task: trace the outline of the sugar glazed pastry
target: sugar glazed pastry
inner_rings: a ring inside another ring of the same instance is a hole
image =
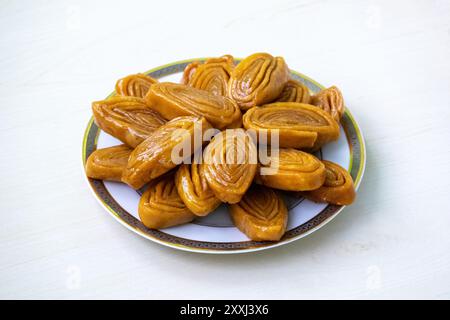
[[[288,210],[283,198],[286,193],[303,196],[313,201],[346,206],[354,201],[356,194],[352,178],[344,168],[330,161],[320,160],[314,155],[322,146],[340,138],[340,121],[345,111],[342,93],[335,85],[312,95],[306,85],[293,79],[287,65],[282,57],[275,57],[267,53],[254,53],[237,64],[231,54],[186,65],[181,83],[161,82],[145,74],[133,74],[117,80],[115,88],[117,95],[91,103],[95,124],[106,133],[120,140],[123,144],[93,151],[86,160],[85,168],[88,178],[123,182],[135,189],[144,190],[138,205],[138,215],[146,228],[157,229],[177,226],[211,214],[224,202],[236,228],[253,241],[280,241],[287,230]]]
[[[146,94],[151,86],[159,81],[149,76],[142,74],[133,74],[118,80],[115,87],[117,95],[126,96],[131,96],[143,98]]]
[[[86,173],[89,178],[116,181],[121,181],[122,174],[127,165],[128,159],[133,149],[125,145],[119,145],[111,147],[95,150],[88,158],[86,162]]]
[[[330,161],[323,160],[326,170],[326,178],[324,184],[319,188],[315,190],[301,193],[307,198],[316,202],[323,202],[338,205],[348,205],[354,202],[356,195],[352,178],[347,170],[346,170],[337,164]]]
[[[281,93],[285,85],[289,79],[289,70],[283,58],[281,57],[274,57],[266,53],[257,53],[247,57],[238,64],[232,71],[228,86],[228,96],[236,101],[242,110],[247,110],[255,106],[268,103],[276,99]]]
[[[312,104],[316,106],[329,113],[335,120],[339,122],[344,113],[345,110],[343,97],[341,91],[335,86],[330,87],[330,88],[322,90],[317,94],[312,97]]]
[[[327,142],[337,140],[339,136],[339,127],[337,122],[326,112],[312,105],[290,102],[277,102],[259,107],[255,107],[247,111],[243,118],[243,126],[247,129],[254,129],[256,132],[267,131],[269,139],[272,130],[276,129],[279,134],[279,146],[289,148],[303,148],[318,149]]]
[[[288,218],[288,213],[287,208],[282,198],[272,189],[263,186],[253,185],[247,192],[240,202],[229,206],[229,210],[233,221],[236,227],[245,234],[252,240],[259,241],[278,241],[284,234],[286,229]]]
[[[250,186],[254,178],[257,167],[257,151],[256,146],[252,138],[242,129],[230,129],[223,131],[216,135],[206,147],[204,151],[204,160],[201,165],[201,169],[210,187],[217,198],[226,203],[238,203],[242,197]]]
[[[186,85],[166,82],[167,83],[159,83],[152,86],[145,98],[148,104],[151,108],[159,113],[165,118],[170,120],[176,117],[188,115],[204,116],[213,127],[219,129],[240,127],[242,123],[242,116],[239,108],[235,102],[229,98],[218,95],[214,95],[206,91],[190,87]]]
[[[326,175],[325,165],[321,161],[311,154],[295,149],[285,149],[281,148],[276,156],[272,154],[269,158],[270,162],[264,165],[260,164],[260,168],[274,167],[274,173],[266,175],[258,174],[256,181],[266,186],[278,189],[290,191],[298,191],[313,190],[321,187],[325,181]]]
[[[296,102],[309,104],[311,100],[311,96],[308,88],[303,84],[295,80],[289,80],[285,85],[281,94],[277,99],[276,102]]]
[[[145,226],[152,229],[156,229],[165,228],[187,223],[191,221],[195,218],[195,215],[187,208],[178,194],[174,180],[173,173],[164,176],[150,183],[147,189],[143,194],[139,202],[138,211],[140,219]]]
[[[198,89],[204,90],[216,95],[226,96],[227,94],[228,81],[229,81],[231,72],[234,68],[234,58],[230,55],[225,55],[218,58],[211,58],[202,63],[196,61],[189,64],[185,69],[183,75],[182,83]]]
[[[164,118],[156,112],[150,109],[142,98],[132,97],[116,96],[105,100],[97,101],[92,103],[92,107],[95,123],[104,131],[115,137],[131,147],[135,147],[146,139],[154,130],[158,128],[166,122]]]
[[[212,126],[202,117],[186,116],[173,119],[153,132],[145,141],[138,145],[130,155],[127,166],[123,173],[122,180],[133,188],[138,189],[150,181],[174,168],[178,165],[172,161],[172,154],[173,148],[177,146],[188,145],[189,147],[186,153],[181,156],[187,159],[195,152],[194,131],[198,127],[202,132],[196,133],[203,135],[204,131],[208,130]]]
[[[188,209],[192,211],[196,215],[201,216],[205,216],[215,210],[222,202],[217,198],[212,190],[209,186],[203,173],[200,169],[200,165],[194,162],[191,164],[181,164],[176,173],[175,180],[178,193]]]

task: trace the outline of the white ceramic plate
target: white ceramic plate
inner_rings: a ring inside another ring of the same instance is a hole
[[[206,217],[199,218],[190,223],[180,226],[157,230],[148,229],[140,221],[137,211],[140,194],[123,183],[103,181],[87,178],[90,187],[102,206],[118,221],[123,225],[140,235],[155,242],[171,247],[182,250],[206,253],[240,253],[261,250],[271,248],[285,244],[301,238],[315,231],[324,225],[337,215],[345,207],[325,204],[318,204],[305,199],[292,197],[286,193],[285,199],[289,209],[289,220],[286,234],[277,242],[263,242],[251,241],[232,224],[225,204]],[[319,151],[317,155],[321,158],[335,162],[348,169],[355,183],[357,189],[364,173],[365,161],[365,149],[363,136],[357,123],[347,108],[341,122],[341,134],[339,140],[328,144]],[[82,158],[84,164],[88,156],[96,149],[122,144],[119,140],[100,130],[91,119],[88,124],[83,141]],[[206,59],[199,58],[171,63],[151,70],[145,73],[162,81],[179,82],[183,71],[186,65],[193,61]],[[291,71],[293,78],[303,83],[314,93],[318,92],[323,87],[311,79],[295,71]]]

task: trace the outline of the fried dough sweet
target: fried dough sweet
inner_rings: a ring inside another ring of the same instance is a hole
[[[229,129],[218,133],[206,147],[204,151],[204,160],[200,167],[210,187],[217,198],[224,202],[231,203],[238,203],[242,197],[250,186],[256,173],[257,165],[257,151],[255,143],[249,135],[242,129]]]
[[[236,227],[245,234],[252,240],[257,241],[278,241],[284,234],[286,230],[288,218],[288,211],[283,199],[273,190],[263,186],[253,185],[247,192],[239,203],[230,205],[229,210],[233,221]]]
[[[111,98],[91,103],[96,126],[89,126],[93,130],[100,129],[122,141],[123,145],[96,150],[86,159],[85,170],[89,178],[124,182],[134,189],[144,190],[138,205],[138,214],[144,226],[153,229],[167,228],[187,223],[199,217],[204,217],[213,212],[224,202],[227,206],[234,225],[253,241],[279,241],[285,237],[289,216],[284,194],[303,196],[313,201],[341,205],[351,204],[356,196],[355,186],[349,172],[333,162],[319,160],[312,153],[327,143],[338,139],[340,134],[340,122],[345,112],[344,100],[341,91],[335,86],[322,90],[313,96],[309,82],[293,75],[283,58],[264,53],[254,53],[237,64],[231,54],[175,66],[174,70],[186,64],[181,83],[161,82],[145,74],[133,74],[118,80],[115,85],[116,93]]]
[[[212,94],[206,91],[194,88],[186,85],[166,82],[153,85],[147,94],[145,98],[150,107],[161,114],[165,118],[169,120],[179,116],[193,115],[198,116],[204,116],[213,127],[219,129],[240,127],[242,123],[242,116],[239,108],[234,101],[226,97]]]
[[[301,193],[303,195],[308,199],[317,202],[323,202],[338,205],[347,205],[352,204],[356,196],[353,180],[348,171],[343,168],[339,165],[330,161],[323,160],[326,171],[326,178],[324,184],[319,188],[315,190]]]
[[[247,57],[238,64],[232,72],[228,85],[228,96],[236,101],[242,110],[247,110],[252,107],[268,103],[276,99],[281,93],[286,83],[289,79],[289,70],[283,58],[281,57],[274,57],[266,53],[257,53]]]
[[[183,147],[181,157],[176,150],[176,156],[185,159],[191,156],[201,145],[196,145],[194,138],[196,134],[203,136],[204,131],[208,130],[211,127],[204,117],[186,116],[173,119],[153,132],[145,141],[138,145],[131,154],[126,168],[123,173],[122,180],[133,188],[138,189],[148,182],[158,177],[172,169],[178,164],[173,161],[173,149]]]
[[[335,120],[339,122],[345,110],[343,97],[341,92],[336,86],[332,86],[332,87],[322,90],[317,94],[312,97],[312,104],[316,106],[329,113]]]
[[[258,132],[267,132],[268,136],[268,143],[270,143],[270,137],[272,133],[279,133],[279,146],[287,148],[309,148],[316,150],[329,141],[337,140],[339,136],[339,125],[328,113],[312,105],[290,102],[278,102],[259,107],[255,107],[247,111],[243,117],[243,124],[246,129],[252,129]]]
[[[286,149],[280,148],[277,156],[273,155],[269,157],[270,162],[264,165],[260,164],[260,167],[265,168],[270,167],[274,169],[274,171],[267,175],[257,174],[256,182],[272,188],[290,191],[298,191],[313,190],[321,187],[325,181],[326,175],[325,166],[321,161],[311,154],[295,149]]]
[[[143,141],[156,129],[166,122],[164,118],[156,112],[150,109],[142,98],[121,96],[115,96],[105,100],[93,102],[92,107],[95,123],[104,131],[115,137],[131,147],[135,147]]]
[[[308,88],[303,84],[295,80],[291,80],[286,83],[280,96],[276,100],[276,102],[296,102],[310,104],[311,96]]]
[[[226,96],[228,83],[231,72],[234,67],[234,58],[230,55],[225,55],[218,58],[210,58],[203,63],[196,61],[189,64],[185,69],[183,75],[182,83],[198,89],[204,90],[216,95]]]
[[[138,211],[140,219],[147,228],[155,229],[166,228],[187,223],[193,220],[196,216],[187,208],[178,194],[174,179],[173,174],[169,174],[150,183],[146,191],[142,195],[138,207]]]
[[[115,146],[96,150],[89,156],[86,162],[86,173],[89,178],[104,180],[121,181],[122,173],[126,166],[130,155],[133,150],[126,145],[118,145],[120,146]]]
[[[117,94],[123,96],[131,96],[143,98],[146,94],[151,86],[159,81],[147,75],[139,73],[140,74],[135,74],[127,76],[118,80],[115,87]]]
[[[198,216],[205,216],[215,210],[221,203],[221,202],[214,194],[209,186],[203,173],[200,169],[200,165],[196,163],[190,164],[182,164],[176,172],[175,181],[179,195],[188,209]]]

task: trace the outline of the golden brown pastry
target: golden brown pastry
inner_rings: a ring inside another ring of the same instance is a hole
[[[356,195],[352,178],[347,170],[346,170],[337,164],[330,161],[323,160],[326,170],[326,178],[323,186],[315,190],[301,193],[303,195],[308,199],[317,202],[324,202],[339,205],[348,205],[354,202]]]
[[[133,96],[143,98],[146,94],[151,86],[159,81],[151,77],[144,74],[138,74],[133,74],[118,80],[115,87],[117,94],[123,96]]]
[[[115,146],[96,150],[89,156],[86,162],[86,173],[89,178],[116,181],[121,181],[122,173],[127,164],[129,156],[133,150],[125,145],[118,145],[120,146]]]
[[[203,154],[204,158],[201,168],[211,189],[212,189],[217,198],[224,202],[231,203],[238,203],[251,184],[255,175],[257,167],[257,151],[255,143],[249,135],[242,129],[230,129],[223,131],[216,135],[206,147]]]
[[[239,203],[230,205],[229,210],[233,221],[237,228],[244,233],[251,239],[255,241],[279,241],[284,234],[287,226],[288,216],[287,208],[282,198],[273,190],[262,186],[254,185],[247,192]]]
[[[204,116],[213,127],[218,129],[240,127],[242,123],[242,116],[239,108],[234,101],[226,97],[214,95],[206,91],[190,87],[186,85],[166,82],[167,83],[159,83],[152,86],[145,98],[150,107],[161,114],[165,118],[169,120],[179,116],[191,115],[200,116]]]
[[[173,174],[169,174],[151,183],[141,197],[138,208],[139,217],[145,226],[152,229],[157,229],[170,227],[187,223],[193,220],[195,216],[185,205],[179,196],[177,190],[174,180]]]
[[[221,202],[214,194],[208,185],[206,179],[200,169],[200,165],[196,163],[190,164],[182,164],[178,169],[176,173],[175,180],[178,192],[178,193],[188,209],[198,216],[205,216],[215,210],[221,203]]]
[[[276,102],[296,102],[310,104],[311,96],[308,88],[303,84],[295,80],[291,80],[286,83],[280,96],[276,100]]]
[[[260,168],[274,168],[272,174],[258,174],[256,181],[266,186],[278,189],[290,191],[298,191],[313,190],[322,186],[325,180],[326,175],[325,166],[321,161],[311,154],[295,149],[286,149],[280,148],[277,156],[273,155],[269,158],[271,163],[265,164],[260,164]]]
[[[228,55],[223,56],[218,58],[210,58],[203,63],[196,61],[189,64],[185,69],[183,75],[182,83],[198,89],[204,90],[216,95],[227,96],[227,87],[230,76],[230,74],[234,67],[234,60],[232,56]]]
[[[330,114],[335,120],[339,122],[345,110],[343,97],[341,91],[335,86],[330,87],[330,88],[322,90],[317,94],[312,97],[312,104],[322,109]]]
[[[92,107],[95,123],[104,131],[112,135],[131,147],[135,147],[143,141],[157,128],[164,124],[166,120],[156,112],[150,109],[142,98],[119,96],[115,96],[106,100],[98,101],[92,103]]]
[[[328,113],[312,105],[290,102],[277,102],[259,107],[255,107],[247,111],[243,118],[243,124],[246,129],[253,129],[257,132],[267,132],[269,144],[272,131],[279,133],[279,146],[289,148],[307,148],[318,149],[324,144],[330,141],[337,140],[339,136],[339,125]]]
[[[268,103],[276,99],[281,93],[286,83],[289,79],[289,70],[283,58],[281,57],[274,57],[266,53],[257,53],[247,57],[238,64],[232,71],[228,86],[228,96],[236,101],[242,110],[247,110],[252,107]]]
[[[145,141],[138,145],[131,154],[126,168],[123,173],[122,180],[137,190],[150,181],[169,171],[177,165],[173,160],[172,151],[176,148],[175,155],[184,159],[188,158],[195,152],[196,148],[201,148],[201,143],[198,147],[194,141],[194,133],[203,136],[204,131],[211,127],[204,117],[186,116],[173,119],[153,132]],[[186,150],[180,148],[187,145]],[[181,150],[185,151],[180,155]]]

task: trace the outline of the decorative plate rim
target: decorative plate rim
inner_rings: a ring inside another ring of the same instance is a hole
[[[233,244],[246,243],[247,245],[242,248],[214,248],[215,242],[202,241],[180,238],[163,232],[158,230],[153,230],[145,228],[143,230],[129,221],[125,221],[110,205],[105,202],[94,183],[102,185],[108,195],[123,212],[131,217],[128,219],[140,221],[121,207],[109,193],[105,187],[102,181],[88,178],[85,172],[85,164],[87,157],[87,144],[88,138],[94,124],[93,117],[91,117],[85,130],[82,145],[82,158],[83,174],[92,192],[99,203],[103,207],[108,211],[113,218],[128,229],[147,239],[165,246],[189,252],[220,254],[229,254],[255,252],[272,248],[287,244],[307,236],[321,228],[335,218],[346,206],[328,205],[320,212],[303,224],[292,229],[287,232],[300,232],[287,238],[283,237],[279,242],[259,242],[253,241],[233,242]],[[348,108],[345,108],[345,112],[344,116],[354,128],[359,149],[359,167],[354,180],[356,191],[359,188],[365,171],[366,161],[366,147],[363,133],[356,120]],[[209,58],[192,58],[173,62],[153,68],[143,73],[149,74],[176,67],[196,61],[203,61]],[[297,71],[290,70],[296,77],[311,83],[321,90],[325,87],[309,77]],[[343,125],[343,127],[346,133],[351,155],[350,159],[349,172],[353,167],[354,151],[350,142],[348,134]],[[180,243],[184,241],[195,243],[206,243],[213,244],[213,247],[203,248],[199,246],[191,246]],[[148,232],[157,233],[161,233],[168,236],[172,241],[160,239]],[[95,149],[100,130],[98,127],[94,139]],[[172,72],[170,70],[162,76],[166,76],[179,72],[179,70]],[[227,243],[217,243],[217,247],[222,246]],[[115,95],[114,90],[108,97]],[[234,58],[237,62],[242,59]],[[301,228],[307,228],[302,232]]]

